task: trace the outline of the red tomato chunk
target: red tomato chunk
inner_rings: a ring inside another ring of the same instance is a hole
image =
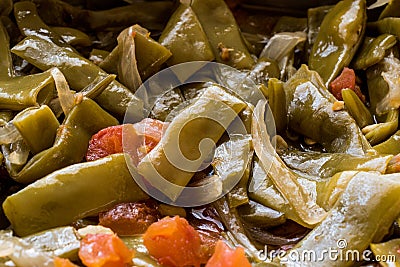
[[[252,267],[245,255],[244,249],[242,247],[238,247],[234,249],[232,249],[226,244],[222,240],[218,241],[213,255],[207,263],[205,267]]]
[[[157,221],[160,217],[156,204],[148,203],[125,203],[119,204],[114,207],[108,211],[99,214],[99,224],[109,228],[119,235],[126,235],[143,234],[151,224]]]
[[[166,217],[157,222],[152,224],[147,230],[143,236],[144,244],[152,256],[158,260],[160,264],[173,267],[194,266],[200,266],[201,263],[206,263],[201,258],[201,242],[199,234],[192,226],[190,226],[186,219],[175,216],[174,218]]]
[[[130,264],[134,256],[134,252],[128,249],[122,240],[113,234],[89,234],[82,239],[81,244],[79,251],[79,257],[84,265],[88,267],[124,267],[128,264]]]
[[[335,80],[330,83],[330,88],[333,95],[339,100],[343,100],[341,91],[344,89],[349,89],[353,90],[362,101],[365,102],[365,97],[362,93],[360,89],[356,84],[356,76],[354,70],[349,68],[345,67],[342,72]]]
[[[129,147],[130,152],[134,150],[136,155],[140,160],[158,144],[161,139],[164,127],[168,124],[158,120],[147,118],[137,123],[133,124],[134,130],[125,132],[124,127],[129,124],[108,127],[99,131],[91,138],[86,156],[86,161],[93,161],[107,156],[112,154],[124,152],[123,143],[123,134],[129,134],[131,139],[132,138],[136,139],[131,142],[136,147]]]

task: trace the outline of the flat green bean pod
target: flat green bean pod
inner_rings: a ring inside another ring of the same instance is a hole
[[[88,143],[92,135],[104,128],[109,126],[118,124],[117,120],[99,107],[95,102],[89,99],[83,99],[83,101],[75,106],[70,112],[63,123],[58,129],[56,138],[53,145],[49,148],[37,154],[29,160],[22,170],[16,173],[11,173],[12,178],[21,183],[30,183],[47,175],[54,171],[72,164],[78,163],[82,161],[86,153],[88,147]]]
[[[310,69],[317,71],[321,76],[324,82],[327,87],[334,78],[342,71],[343,67],[348,66],[362,41],[366,26],[366,5],[365,0],[345,0],[340,2],[333,8],[329,12],[325,17],[322,23],[311,52],[309,59],[309,63]]]
[[[62,226],[70,224],[76,220],[87,216],[94,215],[111,207],[120,202],[133,202],[149,198],[135,183],[130,174],[125,162],[125,156],[122,154],[116,154],[95,161],[77,164],[62,168],[33,183],[17,193],[7,198],[3,205],[5,213],[12,225],[15,232],[20,236],[24,236],[55,227]],[[29,201],[29,205],[25,204]]]
[[[42,70],[46,70],[55,66],[59,68],[63,73],[69,84],[75,90],[80,91],[86,86],[99,76],[104,77],[108,75],[106,72],[90,61],[64,47],[60,47],[51,42],[35,37],[27,37],[17,45],[13,47],[12,52],[21,57]],[[95,99],[100,105],[117,116],[122,117],[125,113],[128,106],[132,103],[132,110],[136,110],[137,117],[142,119],[142,102],[138,99],[123,85],[116,81],[112,81],[106,89]]]

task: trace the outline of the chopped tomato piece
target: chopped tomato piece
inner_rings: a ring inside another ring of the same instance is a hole
[[[365,102],[365,97],[362,93],[360,89],[356,84],[356,76],[354,70],[349,68],[345,67],[342,72],[335,80],[330,83],[330,88],[333,95],[339,100],[343,100],[341,92],[344,89],[348,89],[346,88],[353,90],[362,101]]]
[[[73,263],[68,259],[61,258],[57,257],[55,257],[54,260],[54,267],[78,267],[78,265],[76,265]]]
[[[222,240],[218,241],[213,255],[207,263],[205,267],[252,267],[245,255],[243,247],[239,247],[232,249],[226,244]]]
[[[147,118],[133,125],[135,133],[124,127],[129,125],[129,124],[113,126],[102,129],[91,138],[86,156],[86,161],[91,161],[108,156],[109,155],[117,153],[121,153],[124,151],[123,144],[123,134],[130,134],[129,138],[133,138],[132,143],[135,147],[129,147],[130,152],[135,151],[134,155],[138,154],[139,160],[142,158],[156,146],[161,139],[163,131],[163,127],[167,124],[161,121]]]
[[[158,220],[160,216],[158,211],[158,207],[155,201],[153,202],[148,201],[146,202],[126,203],[122,203],[118,204],[111,209],[105,212],[99,213],[99,224],[109,228],[119,235],[126,235],[143,234],[147,229],[150,225]]]
[[[79,257],[85,266],[90,267],[123,267],[127,264],[131,263],[132,259],[134,255],[134,252],[128,249],[122,240],[114,234],[88,234],[82,239],[81,244],[79,251]]]
[[[123,153],[122,136],[123,125],[118,125],[109,127],[108,127],[99,131],[99,132],[92,136],[91,140],[89,141],[89,145],[86,157],[86,161],[91,161],[108,156],[109,155],[117,153]]]
[[[146,118],[141,121],[137,123],[133,124],[138,134],[143,135],[145,139],[145,145],[143,148],[143,152],[146,154],[152,150],[160,141],[162,137],[164,127],[168,125],[168,124],[161,121],[149,118]]]
[[[187,221],[186,219],[175,216],[174,218],[166,217],[157,222],[153,223],[147,230],[143,236],[144,243],[150,254],[158,260],[160,264],[167,266],[181,267],[190,265],[191,266],[200,266],[201,263],[206,263],[201,260],[201,242],[199,234]]]

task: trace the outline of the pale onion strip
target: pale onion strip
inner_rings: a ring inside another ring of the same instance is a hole
[[[11,152],[8,156],[8,159],[7,159],[11,164],[20,165],[25,165],[28,159],[30,150],[23,140],[19,140],[11,144]]]
[[[22,140],[22,136],[12,122],[12,120],[5,125],[1,127],[0,128],[0,145],[13,143],[19,140]]]
[[[254,147],[256,154],[260,160],[262,166],[279,191],[288,202],[293,210],[306,225],[312,226],[320,222],[326,215],[326,211],[316,204],[309,195],[299,183],[296,176],[283,162],[277,154],[272,145],[269,137],[264,119],[265,105],[267,102],[260,100],[253,112],[252,129],[252,135]]]
[[[2,234],[0,237],[0,256],[8,258],[17,266],[30,267],[35,267],[39,266],[46,267],[50,267],[54,266],[53,261],[53,257],[45,253],[38,251],[33,245],[28,243],[22,239],[14,236],[9,236]]]
[[[60,104],[65,115],[67,115],[75,105],[75,98],[74,94],[70,89],[68,83],[65,78],[65,77],[61,71],[57,68],[52,68],[50,72],[55,82],[56,89],[57,89],[58,98],[60,102]]]
[[[388,92],[384,98],[377,104],[376,111],[378,114],[382,114],[387,112],[392,109],[398,109],[400,106],[400,75],[399,77],[400,64],[398,64],[398,69],[396,70],[392,70],[388,72],[382,72],[382,76],[387,83],[389,88]]]
[[[374,4],[370,5],[367,9],[374,9],[380,7],[389,3],[389,0],[377,0]]]
[[[118,76],[119,80],[133,92],[142,84],[142,82],[137,66],[135,47],[135,36],[136,32],[132,26],[128,28],[121,32],[117,38],[118,43],[119,55],[120,55],[118,65]]]

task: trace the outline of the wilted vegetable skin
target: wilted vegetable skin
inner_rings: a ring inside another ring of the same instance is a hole
[[[388,163],[393,156],[387,155],[373,155],[357,156],[340,153],[327,153],[313,152],[291,151],[285,151],[280,155],[283,160],[291,169],[308,174],[309,175],[323,179],[329,178],[339,172],[355,170],[360,171],[375,171],[384,174]]]

